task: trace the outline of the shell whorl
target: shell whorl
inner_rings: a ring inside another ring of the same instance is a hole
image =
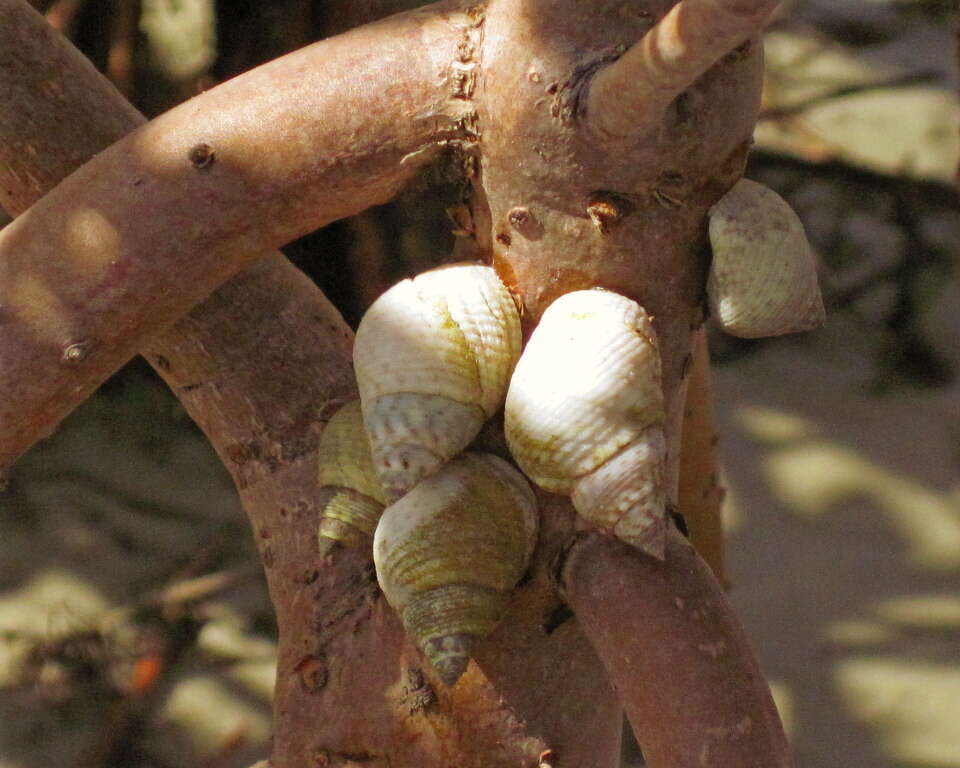
[[[393,286],[370,307],[359,326],[353,351],[366,428],[370,438],[376,470],[389,500],[399,498],[420,480],[465,448],[502,404],[511,373],[519,355],[521,341],[519,315],[513,299],[492,268],[473,264],[457,264],[433,270]]]
[[[537,520],[535,496],[523,477],[505,461],[489,454],[464,453],[445,464],[385,511],[374,535],[374,558],[378,579],[387,601],[398,613],[407,631],[449,687],[464,673],[476,642],[491,633],[507,608],[510,593],[525,571],[536,542]]]
[[[639,303],[603,289],[573,292],[560,297],[545,311],[516,366],[505,404],[505,435],[515,461],[528,477],[545,490],[571,495],[575,508],[586,521],[652,554],[662,557],[665,532],[663,401],[660,358],[653,324]]]
[[[319,484],[326,499],[322,509],[318,533],[321,551],[328,550],[334,541],[353,548],[369,541],[373,534],[386,503],[386,499],[374,468],[370,447],[364,430],[360,400],[344,404],[332,417],[321,435],[318,445]]]
[[[824,323],[825,313],[817,279],[816,259],[797,215],[779,195],[761,184],[742,178],[709,212],[709,232],[713,255],[707,287],[710,309],[722,330],[734,336],[754,338],[811,330]]]

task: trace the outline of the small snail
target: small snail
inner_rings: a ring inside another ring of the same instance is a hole
[[[661,381],[661,363],[654,330],[650,318],[638,303],[604,289],[566,293],[547,308],[517,364],[505,402],[505,435],[514,459],[527,476],[546,491],[569,494],[578,513],[592,524],[661,559],[665,540],[665,501],[664,482],[665,440],[663,431],[664,409]]]
[[[502,404],[510,376],[519,354],[521,342],[519,314],[513,299],[490,266],[459,264],[436,269],[403,281],[389,289],[369,309],[360,323],[355,342],[354,359],[366,430],[370,438],[374,464],[388,499],[394,501],[446,461],[464,449]]]
[[[386,503],[386,499],[374,470],[370,447],[364,429],[359,399],[343,405],[329,421],[320,438],[318,446],[319,468],[319,483],[327,498],[322,510],[318,534],[321,553],[329,550],[335,541],[350,548],[369,543]]]
[[[534,494],[521,474],[497,456],[469,452],[452,459],[385,510],[374,536],[374,557],[378,580],[388,602],[398,613],[406,629],[448,687],[453,685],[465,671],[475,643],[491,633],[507,608],[510,593],[526,569],[536,541],[537,518]]]
[[[800,220],[787,203],[773,191],[753,181],[742,179],[709,212],[709,233],[713,255],[707,290],[711,312],[724,331],[734,336],[753,338],[811,330],[824,323],[825,313],[817,280],[816,261]]]

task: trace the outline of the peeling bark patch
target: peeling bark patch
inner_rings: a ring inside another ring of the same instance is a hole
[[[324,658],[317,656],[306,656],[295,666],[294,670],[299,676],[301,685],[305,691],[312,693],[316,693],[323,689],[327,683],[329,674],[327,664]]]
[[[202,142],[193,146],[189,151],[188,155],[191,165],[198,170],[206,170],[214,163],[215,157],[215,150],[207,143]]]
[[[88,357],[93,347],[93,340],[84,340],[69,344],[63,350],[60,361],[67,365],[75,365],[80,363]]]
[[[601,234],[607,234],[628,215],[634,210],[634,205],[625,197],[616,193],[607,191],[597,191],[592,194],[586,209],[587,213],[594,225]]]
[[[507,247],[511,245],[512,240],[509,234],[501,232],[497,234],[495,239],[499,243]]]

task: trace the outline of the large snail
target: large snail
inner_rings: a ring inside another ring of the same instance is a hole
[[[364,429],[359,399],[343,405],[329,421],[321,435],[318,447],[319,469],[319,484],[325,497],[318,532],[321,553],[328,551],[335,542],[352,548],[369,543],[386,503],[386,499],[374,469],[369,443]]]
[[[526,569],[537,538],[537,519],[534,495],[524,478],[504,460],[489,454],[464,453],[443,465],[441,469],[426,478],[384,512],[374,535],[374,556],[378,580],[388,603],[397,611],[407,631],[449,687],[464,673],[476,642],[491,633],[506,609],[510,593]]]
[[[742,179],[710,210],[709,231],[713,255],[707,290],[711,312],[723,331],[735,336],[753,338],[811,330],[824,322],[825,314],[817,279],[816,261],[800,220],[787,203],[773,191],[753,181]]]
[[[374,463],[388,500],[396,500],[449,459],[461,452],[502,404],[511,373],[519,355],[521,341],[519,315],[513,299],[490,266],[459,264],[433,270],[394,285],[371,306],[361,321],[356,337],[354,359],[366,428],[371,441]]]
[[[515,369],[506,400],[505,433],[513,457],[526,475],[546,491],[569,494],[578,513],[592,524],[660,558],[663,554],[665,530],[664,463],[665,459],[664,416],[660,357],[651,320],[638,303],[610,291],[592,290],[565,294],[548,307],[531,337]]]

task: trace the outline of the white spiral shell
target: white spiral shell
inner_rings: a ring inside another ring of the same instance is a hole
[[[825,312],[818,284],[816,260],[799,218],[786,202],[773,191],[753,181],[742,179],[710,210],[709,231],[713,257],[707,285],[708,299],[712,315],[726,333],[745,338],[772,336],[815,329],[825,321]]]
[[[466,452],[453,459],[384,511],[374,537],[374,557],[378,580],[388,603],[397,611],[407,631],[449,687],[454,684],[466,668],[476,642],[491,633],[507,608],[510,593],[526,569],[538,535],[535,496],[523,476],[505,461],[493,455]]]
[[[521,341],[519,316],[515,302],[492,268],[474,264],[457,264],[433,270],[394,285],[369,308],[359,327],[353,352],[366,429],[371,441],[374,463],[388,499],[395,500],[450,458],[461,452],[502,404],[509,378],[519,354]]]
[[[660,360],[654,328],[646,312],[636,302],[609,291],[591,290],[573,292],[560,297],[546,310],[518,362],[507,395],[505,411],[506,438],[514,459],[528,477],[547,491],[569,494],[578,513],[590,523],[656,556],[662,557],[665,532],[664,460],[666,451],[663,430],[664,411]]]

